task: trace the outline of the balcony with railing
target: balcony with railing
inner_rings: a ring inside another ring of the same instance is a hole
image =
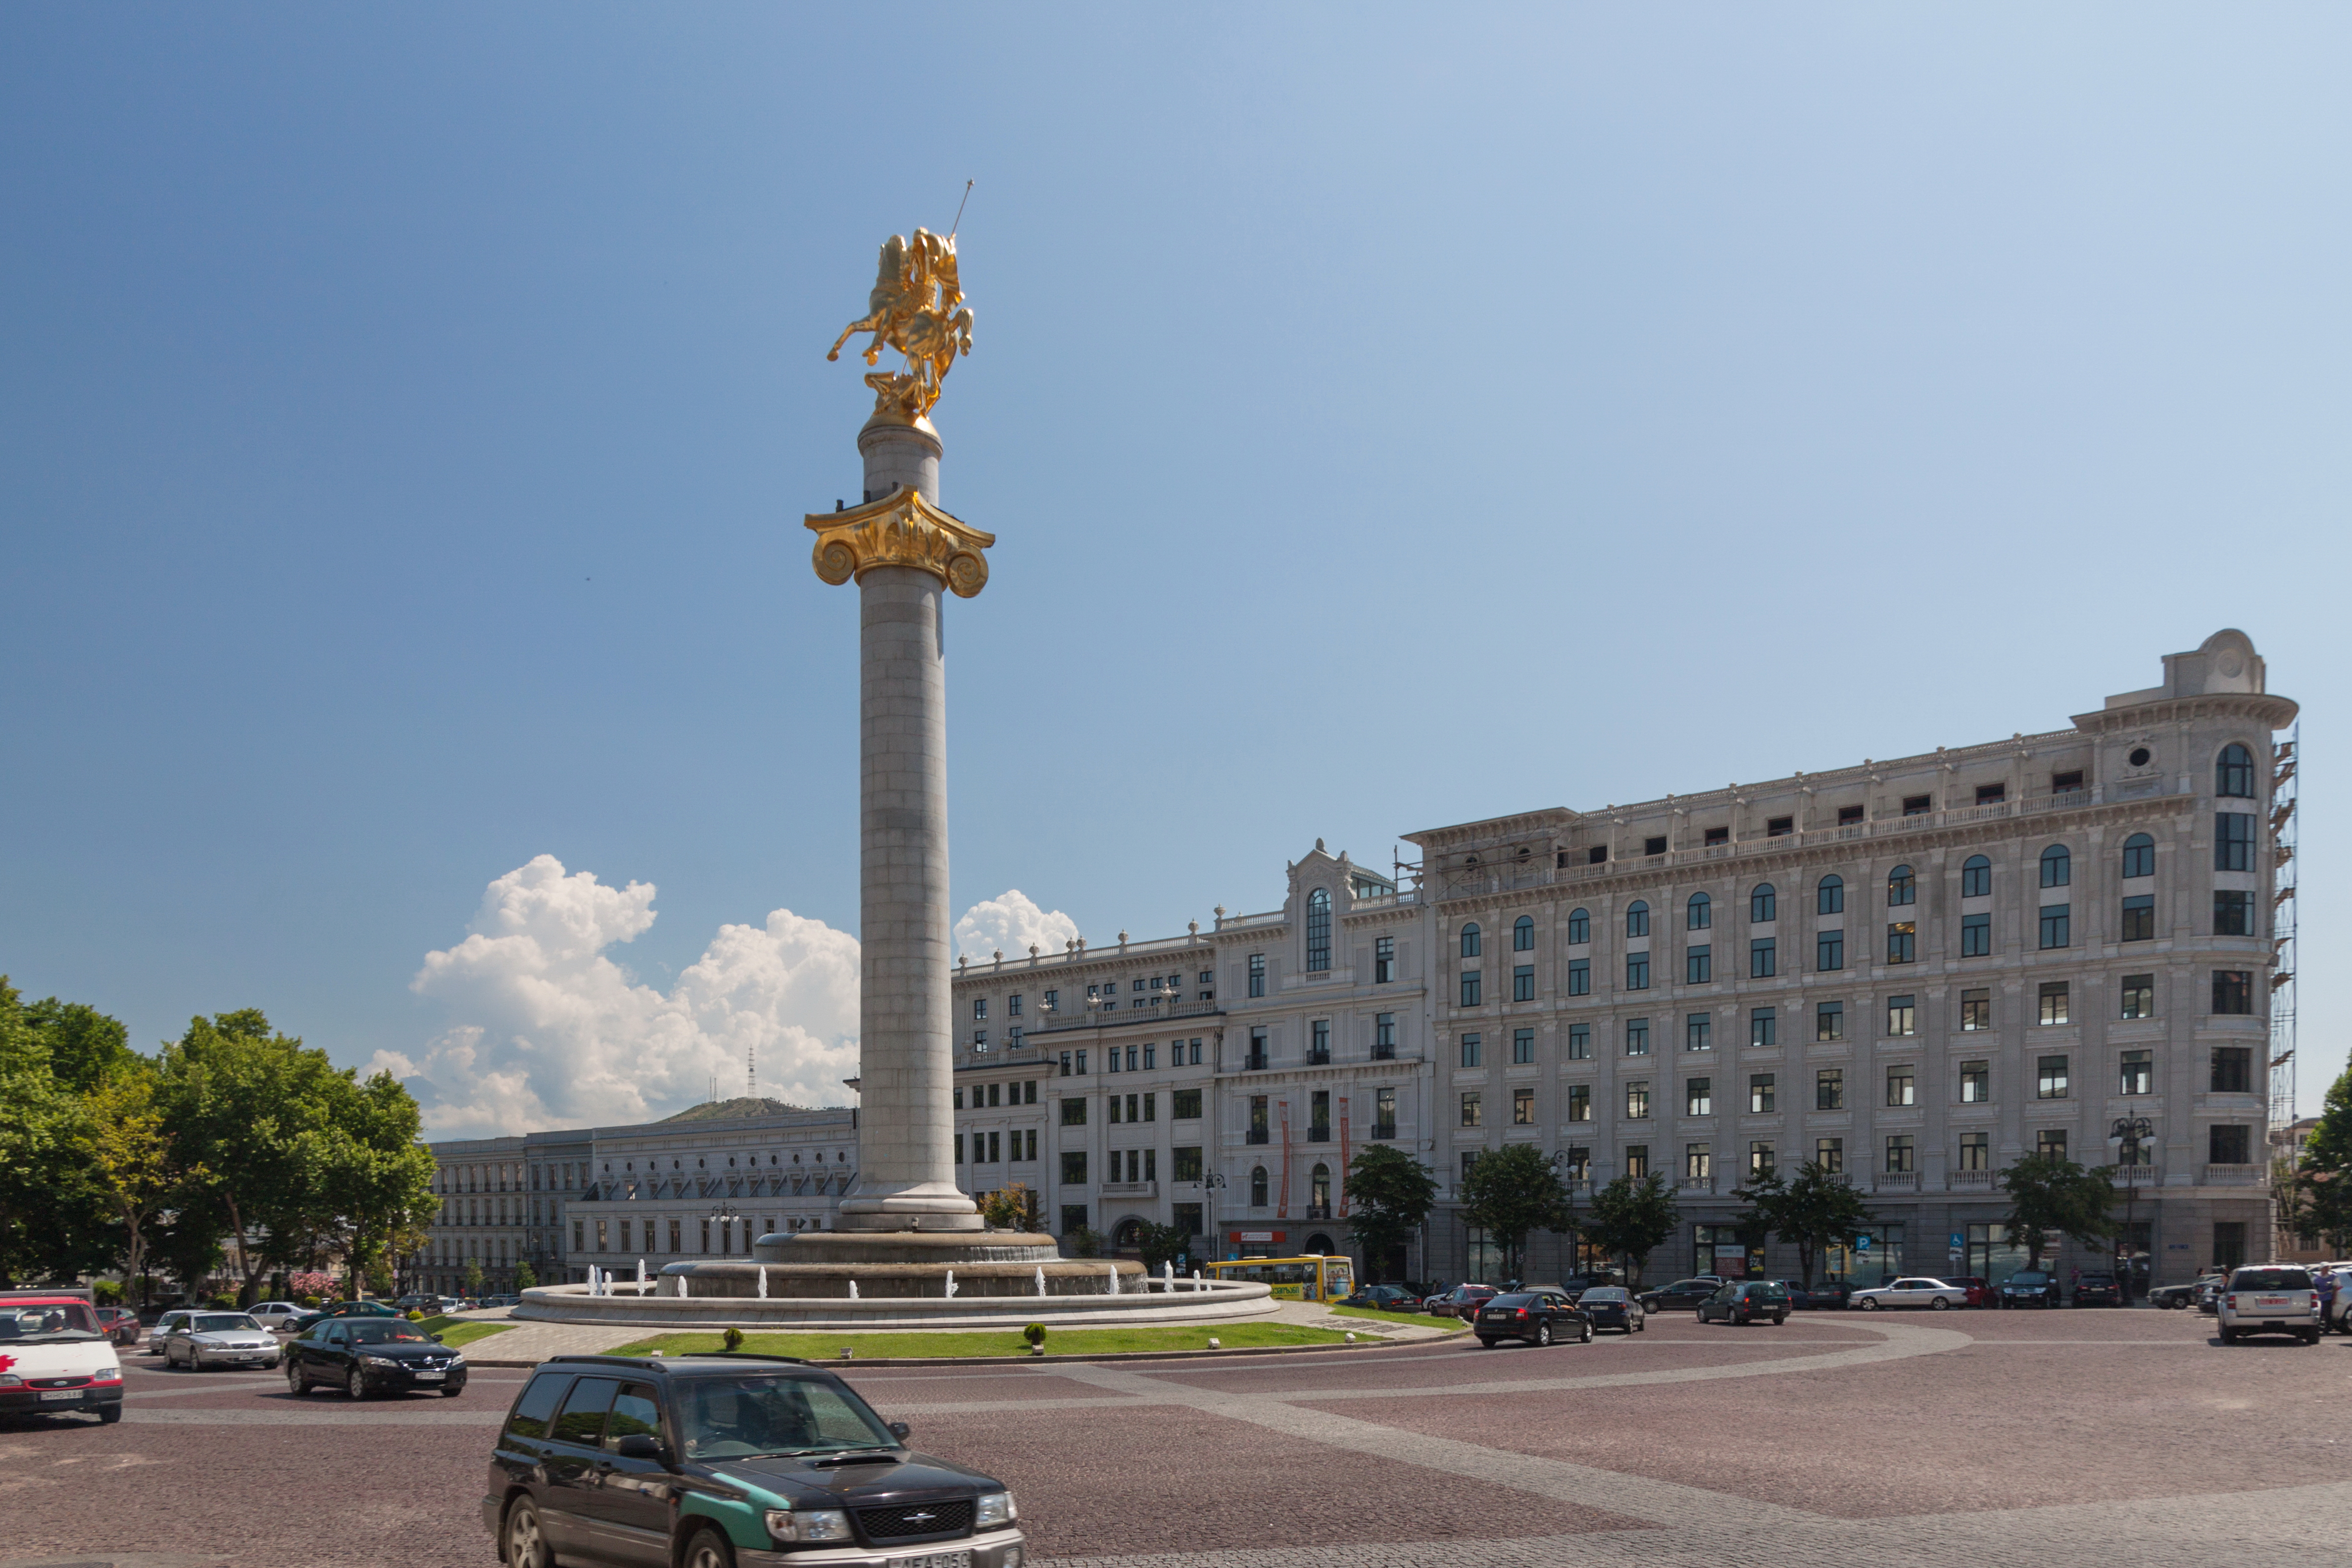
[[[1116,998],[1101,1004],[1085,1003],[1051,1011],[1040,1010],[1024,1033],[1029,1037],[1083,1029],[1093,1030],[1122,1026],[1153,1026],[1163,1021],[1213,1016],[1221,1011],[1214,999],[1187,1001],[1164,994],[1135,998],[1131,1006],[1122,1008]]]
[[[2202,1168],[2204,1184],[2210,1185],[2260,1185],[2267,1184],[2267,1167],[2262,1164],[2207,1163]]]

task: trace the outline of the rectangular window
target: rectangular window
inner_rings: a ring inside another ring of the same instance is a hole
[[[2066,1159],[2068,1152],[2068,1134],[2066,1129],[2043,1129],[2036,1132],[2036,1153],[2049,1158]]]
[[[1958,1073],[1959,1099],[1964,1103],[1987,1103],[1990,1100],[1989,1062],[1986,1058],[1961,1061]]]
[[[1750,978],[1767,978],[1777,974],[1777,946],[1775,938],[1756,938],[1750,942]]]
[[[1519,1126],[1533,1125],[1535,1121],[1535,1092],[1532,1088],[1521,1087],[1513,1089],[1513,1124]]]
[[[2252,1047],[2221,1047],[2212,1048],[2210,1063],[2210,1091],[2216,1093],[2252,1093]]]
[[[1313,1142],[1329,1142],[1331,1137],[1330,1121],[1330,1090],[1318,1089],[1311,1092],[1307,1141]]]
[[[1846,826],[1860,824],[1864,820],[1865,806],[1859,805],[1839,806],[1837,816],[1837,822],[1839,826]]]
[[[2155,936],[2155,900],[2153,895],[2138,895],[2126,898],[2122,901],[2119,942],[2152,941]]]
[[[1046,1013],[1055,1013],[1058,1009],[1058,989],[1046,989],[1042,993],[1041,1010]]]
[[[1661,836],[1645,836],[1643,853],[1645,857],[1662,855],[1667,852],[1667,837]]]
[[[2126,1019],[2155,1017],[2153,978],[2151,974],[2130,974],[2123,977],[2121,984],[2120,1016]]]
[[[1374,984],[1391,984],[1394,977],[1394,938],[1387,935],[1375,939]]]
[[[2126,1050],[2120,1056],[2118,1092],[2126,1096],[2143,1096],[2152,1092],[2152,1053],[2147,1050]]]
[[[1384,1087],[1375,1089],[1375,1113],[1371,1137],[1376,1140],[1394,1140],[1397,1135],[1396,1110],[1397,1106],[1397,1092],[1395,1089]]]
[[[1111,1094],[1107,1097],[1108,1123],[1113,1125],[1121,1124],[1122,1100],[1118,1094]],[[1133,1104],[1134,1097],[1129,1096],[1127,1121],[1135,1120]]]
[[[961,1164],[965,1163],[964,1136],[961,1132],[953,1136],[953,1163]]]
[[[2221,813],[2216,816],[2214,869],[2227,871],[2251,871],[2254,869],[2255,816],[2250,814]]]
[[[1645,952],[1627,955],[1627,989],[1632,990],[1648,989],[1650,984],[1650,957]]]
[[[1530,1027],[1515,1029],[1513,1040],[1513,1063],[1517,1064],[1528,1064],[1534,1062],[1535,1053],[1534,1048],[1535,1030]]]
[[[1889,1037],[1908,1037],[1916,1034],[1916,1007],[1914,994],[1893,995],[1887,999],[1885,1033]]]
[[[1461,1066],[1465,1068],[1476,1068],[1481,1066],[1481,1037],[1476,1034],[1464,1034],[1459,1040]]]
[[[1624,1152],[1624,1174],[1636,1179],[1645,1178],[1648,1174],[1648,1145],[1626,1145]]]
[[[1086,1230],[1087,1226],[1088,1207],[1085,1205],[1066,1205],[1060,1208],[1062,1231],[1066,1236]]]
[[[1327,1019],[1310,1020],[1310,1045],[1308,1061],[1310,1065],[1328,1065],[1330,1060],[1330,1021]]]
[[[1816,1004],[1816,1038],[1818,1042],[1836,1042],[1844,1040],[1843,1014],[1843,1004],[1838,1000]]]
[[[1107,1059],[1108,1072],[1116,1073],[1122,1071],[1122,1052],[1118,1047],[1112,1047],[1104,1051]]]
[[[1372,1056],[1374,1059],[1392,1059],[1396,1053],[1396,1015],[1392,1013],[1376,1014]]]
[[[1087,1072],[1087,1051],[1082,1048],[1076,1051],[1076,1073],[1079,1076],[1086,1076]]]
[[[1475,1091],[1462,1091],[1460,1095],[1460,1125],[1466,1128],[1475,1128],[1482,1125],[1482,1093]]]
[[[1265,1070],[1269,1064],[1267,1033],[1265,1026],[1253,1026],[1250,1031],[1247,1054],[1244,1066],[1250,1070]]]
[[[1842,1137],[1823,1137],[1816,1139],[1814,1161],[1825,1173],[1841,1174],[1843,1169],[1843,1141]]]
[[[2037,1098],[2044,1100],[2069,1098],[2068,1058],[2065,1055],[2042,1055],[2037,1059]]]
[[[1251,953],[1247,961],[1247,995],[1253,998],[1264,997],[1266,994],[1266,963],[1264,953]]]
[[[1888,1067],[1886,1073],[1886,1105],[1890,1107],[1908,1107],[1916,1104],[1915,1068],[1908,1065],[1896,1065]]]
[[[1650,1104],[1651,1100],[1650,1085],[1646,1080],[1633,1080],[1625,1085],[1625,1115],[1630,1119],[1646,1119],[1651,1115]]]
[[[1685,1116],[1712,1116],[1711,1078],[1693,1078],[1685,1081]]]
[[[1916,922],[1912,921],[1891,922],[1887,928],[1886,962],[1891,964],[1916,963]]]
[[[1768,819],[1767,837],[1793,835],[1793,817],[1784,816]]]
[[[1480,971],[1464,971],[1459,977],[1460,1005],[1464,1007],[1474,1007],[1481,1005],[1481,988],[1482,976]]]
[[[1018,993],[1013,993],[1008,995],[1007,1014],[1008,1017],[1018,1017],[1024,1016],[1023,994]]]
[[[2005,801],[2005,784],[1979,784],[1976,788],[1976,805],[1980,805],[2000,803]]]
[[[1711,1181],[1711,1145],[1705,1143],[1687,1143],[1685,1150],[1685,1180],[1696,1182]]]
[[[1991,1003],[1990,988],[1962,990],[1960,994],[1960,1026],[1964,1033],[1989,1030],[1991,1026]]]
[[[1535,1000],[1536,994],[1534,965],[1516,965],[1513,973],[1513,995],[1515,1001],[1524,1002]]]
[[[1179,1203],[1171,1205],[1174,1227],[1189,1236],[1197,1237],[1204,1235],[1203,1205],[1197,1203]]]
[[[1704,831],[1704,847],[1711,847],[1728,844],[1729,831],[1727,826],[1706,827]]]
[[[1840,1068],[1823,1068],[1816,1071],[1816,1110],[1834,1110],[1843,1109],[1843,1070]]]
[[[1583,1024],[1570,1025],[1568,1035],[1568,1059],[1590,1059],[1591,1056],[1590,1026]]]
[[[1906,816],[1928,814],[1932,808],[1932,796],[1927,795],[1905,796],[1903,804],[1903,815]]]
[[[1990,1169],[1990,1134],[1984,1131],[1963,1132],[1959,1137],[1958,1170],[1981,1172]]]
[[[988,1031],[984,1028],[979,1028],[972,1031],[972,1044],[976,1049],[985,1051],[988,1046]]]
[[[2243,1165],[2251,1163],[2251,1128],[2243,1124],[2214,1124],[2209,1128],[2209,1163]]]
[[[1751,1141],[1748,1146],[1748,1171],[1751,1177],[1759,1178],[1771,1174],[1776,1167],[1774,1144],[1769,1141]]]
[[[1768,1114],[1774,1112],[1776,1095],[1774,1073],[1750,1074],[1750,1114]]]
[[[1686,984],[1695,984],[1711,983],[1711,946],[1700,945],[1688,948],[1685,954]]]
[[[1070,1097],[1061,1100],[1060,1124],[1066,1126],[1081,1126],[1087,1124],[1088,1100],[1082,1097]]]
[[[1084,1184],[1087,1178],[1087,1153],[1083,1151],[1063,1152],[1060,1157],[1060,1179],[1066,1184]]]
[[[1775,1047],[1777,1044],[1777,1007],[1753,1008],[1750,1014],[1750,1047]]]
[[[1822,972],[1841,971],[1844,965],[1843,934],[1842,931],[1828,931],[1817,933],[1816,949],[1816,970]]]
[[[1650,1055],[1649,1022],[1647,1018],[1634,1018],[1626,1020],[1625,1032],[1625,1054],[1629,1057]]]
[[[1891,1174],[1911,1173],[1914,1169],[1914,1138],[1912,1134],[1887,1134],[1885,1138],[1885,1172]]]
[[[1577,1084],[1567,1087],[1567,1120],[1572,1122],[1587,1122],[1592,1120],[1591,1085]]]
[[[2067,948],[2070,944],[2070,904],[2042,905],[2040,910],[2040,947],[2044,950]]]
[[[1591,964],[1589,959],[1579,959],[1570,962],[1568,967],[1568,994],[1573,997],[1591,994]]]
[[[2068,770],[2055,773],[2052,775],[2052,790],[2053,794],[2062,795],[2076,792],[2083,788],[2084,773],[2080,770]]]
[[[1987,913],[1964,915],[1961,927],[1961,957],[1987,956],[1990,954],[1990,915]]]
[[[2247,891],[2224,889],[2214,892],[2213,930],[2215,935],[2253,935],[2252,894]],[[2152,935],[2152,900],[2141,900],[2151,905],[2149,923]],[[2127,912],[2135,900],[2126,900]]]
[[[2249,1016],[2252,1013],[2252,993],[2251,971],[2218,970],[2212,972],[2211,996],[2213,1015]]]
[[[2065,982],[2044,982],[2039,985],[2039,1022],[2045,1026],[2067,1024],[2070,1020],[2070,995],[2069,984]]]
[[[1202,1090],[1196,1088],[1171,1090],[1171,1118],[1177,1120],[1198,1119],[1202,1115]]]
[[[1269,1097],[1263,1095],[1250,1097],[1248,1123],[1245,1133],[1245,1142],[1252,1145],[1267,1145],[1270,1142],[1270,1123]]]
[[[1145,1092],[1142,1097],[1143,1121],[1150,1122],[1156,1121],[1156,1092]]]
[[[976,1020],[985,1020],[988,1016],[988,1000],[985,996],[973,999],[971,1005],[971,1016]]]
[[[1686,1016],[1685,1027],[1685,1050],[1690,1051],[1711,1051],[1711,1014],[1695,1013]]]

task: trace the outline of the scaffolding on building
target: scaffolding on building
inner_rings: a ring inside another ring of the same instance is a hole
[[[2285,742],[2274,743],[2269,825],[2273,871],[2273,911],[2270,923],[2273,955],[2271,970],[2268,1136],[2275,1152],[2289,1152],[2297,1110],[2296,1039],[2297,898],[2297,822],[2300,723],[2296,723]]]

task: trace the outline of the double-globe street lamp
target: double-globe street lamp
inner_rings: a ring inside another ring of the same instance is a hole
[[[2132,1301],[2137,1281],[2137,1252],[2134,1215],[2142,1143],[2153,1141],[2153,1124],[2145,1117],[2118,1118],[2113,1124],[2106,1141],[2116,1163],[2126,1171],[2126,1222],[2116,1247],[2118,1286],[2126,1305]]]

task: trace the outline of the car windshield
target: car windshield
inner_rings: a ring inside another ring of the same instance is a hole
[[[1777,1283],[1771,1282],[1759,1282],[1740,1287],[1744,1293],[1752,1296],[1777,1296],[1786,1294],[1785,1289]]]
[[[241,1331],[259,1331],[259,1325],[251,1316],[241,1313],[210,1313],[194,1316],[188,1325],[189,1331],[195,1333],[232,1332]]]
[[[2310,1274],[2303,1268],[2264,1268],[2240,1269],[2231,1279],[2230,1288],[2234,1290],[2301,1290],[2313,1289]]]
[[[35,1340],[56,1342],[104,1337],[92,1309],[80,1301],[51,1304],[10,1304],[0,1308],[0,1342]]]
[[[1627,1299],[1627,1292],[1621,1287],[1596,1287],[1587,1289],[1580,1299],[1587,1303],[1624,1302]]]
[[[706,1459],[766,1454],[818,1454],[855,1449],[897,1447],[898,1440],[863,1401],[844,1388],[800,1376],[762,1374],[695,1379],[684,1384],[680,1402],[685,1453]]]
[[[351,1340],[355,1343],[373,1344],[392,1342],[411,1343],[432,1343],[430,1337],[415,1327],[402,1321],[362,1321],[350,1324]]]
[[[1498,1294],[1486,1302],[1488,1306],[1497,1308],[1514,1308],[1528,1306],[1535,1303],[1539,1299],[1532,1293],[1520,1292],[1506,1294]]]
[[[2009,1279],[2009,1283],[2014,1285],[2032,1286],[2048,1283],[2051,1278],[2046,1272],[2032,1270],[2021,1270],[2012,1274]]]
[[[2087,1273],[2082,1276],[2081,1284],[2087,1286],[2106,1286],[2114,1283],[2114,1276],[2107,1273]]]

